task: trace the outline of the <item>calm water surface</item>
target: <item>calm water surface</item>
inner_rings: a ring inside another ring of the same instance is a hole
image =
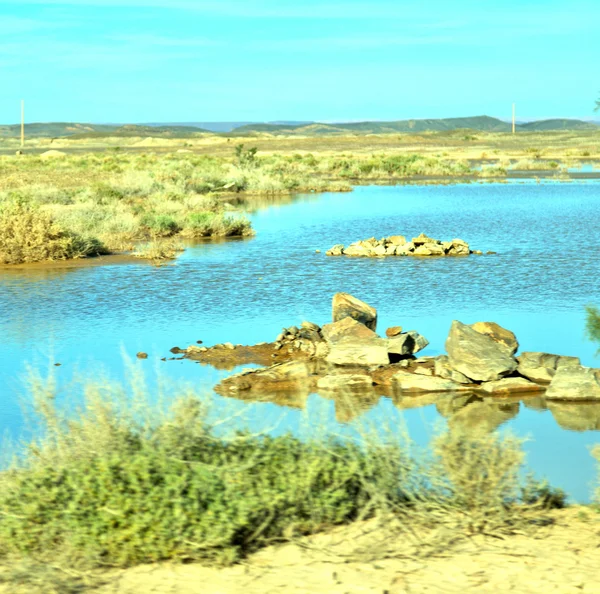
[[[493,320],[517,333],[522,349],[580,356],[584,364],[600,366],[594,345],[584,339],[585,304],[600,303],[599,263],[600,251],[600,183],[537,183],[436,186],[359,187],[353,193],[300,196],[293,203],[261,209],[252,216],[257,235],[251,240],[198,245],[187,250],[173,266],[154,268],[145,263],[36,270],[0,270],[0,433],[15,437],[28,434],[23,412],[24,378],[29,366],[44,371],[55,369],[60,384],[66,387],[75,375],[94,376],[101,371],[120,379],[126,372],[126,359],[139,351],[149,352],[150,359],[131,363],[148,371],[149,376],[188,381],[208,391],[226,373],[186,361],[161,361],[173,346],[185,346],[201,339],[206,345],[227,341],[247,344],[273,340],[283,326],[298,324],[305,319],[321,323],[329,321],[331,297],[337,291],[348,291],[378,308],[380,331],[393,324],[420,331],[432,343],[423,354],[441,354],[452,319],[470,323],[480,320]],[[595,415],[600,418],[599,406],[554,417],[551,411],[520,405],[519,413],[503,425],[519,435],[532,437],[526,446],[530,466],[581,501],[588,499],[595,469],[588,447],[600,441],[600,431],[569,431]],[[462,237],[476,249],[497,251],[499,255],[458,259],[359,259],[326,257],[324,251],[333,245],[373,236],[381,237],[399,233],[411,237],[423,232],[442,239]],[[336,421],[336,403],[312,394],[304,411],[265,403],[248,403],[214,396],[216,415],[244,412],[245,423],[279,432],[296,431],[318,420],[334,430],[351,431]],[[444,423],[433,405],[401,412],[412,438],[425,445],[436,423]],[[373,423],[384,422],[396,408],[390,399],[383,398],[361,416]]]

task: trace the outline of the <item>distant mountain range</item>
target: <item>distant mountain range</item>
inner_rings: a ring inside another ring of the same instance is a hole
[[[147,136],[173,138],[182,138],[200,134],[224,134],[230,136],[238,136],[259,134],[312,136],[356,134],[416,133],[429,132],[450,132],[458,130],[468,130],[490,132],[510,132],[512,128],[511,123],[488,116],[477,116],[462,118],[422,119],[391,121],[374,121],[339,123],[297,122],[293,121],[287,122],[254,123],[242,122],[215,122],[128,124],[89,124],[62,122],[25,124],[25,133],[27,137],[52,137],[98,138],[107,136],[128,137],[143,137]],[[570,130],[599,130],[600,122],[587,121],[575,119],[548,119],[516,124],[517,129],[524,132]],[[20,133],[20,125],[0,125],[0,137],[18,137]]]

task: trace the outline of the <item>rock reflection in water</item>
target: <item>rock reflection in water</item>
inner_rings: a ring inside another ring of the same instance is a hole
[[[581,432],[585,431],[600,430],[600,403],[573,403],[549,401],[547,406],[559,426],[568,430]]]

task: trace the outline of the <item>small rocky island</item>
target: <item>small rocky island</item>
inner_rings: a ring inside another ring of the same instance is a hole
[[[231,369],[243,364],[254,363],[264,367],[247,369],[220,381],[215,390],[224,395],[291,393],[295,391],[327,393],[367,393],[375,388],[384,388],[389,395],[397,394],[411,396],[426,394],[459,393],[477,394],[479,398],[544,394],[547,401],[600,401],[600,370],[581,366],[579,358],[536,352],[524,352],[515,357],[519,344],[513,333],[492,322],[480,322],[469,325],[453,321],[446,342],[446,354],[433,357],[416,357],[428,344],[427,339],[414,330],[405,331],[399,326],[388,328],[383,338],[376,333],[377,313],[373,307],[346,293],[338,293],[333,298],[333,321],[322,326],[309,322],[283,329],[274,342],[245,346],[228,343],[207,347],[194,345],[180,351],[188,358],[220,368]]]
[[[372,238],[355,242],[346,247],[342,244],[335,245],[325,253],[329,256],[347,256],[370,257],[403,256],[420,256],[424,257],[439,256],[466,256],[472,254],[483,255],[481,250],[471,250],[469,244],[461,239],[455,239],[445,242],[429,237],[423,233],[409,241],[403,235],[398,235],[380,239]],[[487,252],[488,255],[495,252]]]

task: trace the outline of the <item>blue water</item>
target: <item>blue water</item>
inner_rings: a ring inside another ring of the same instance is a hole
[[[0,433],[15,437],[28,435],[28,399],[24,381],[29,368],[54,371],[68,403],[73,377],[94,377],[101,373],[122,380],[129,365],[147,371],[151,385],[157,378],[186,382],[210,395],[212,386],[229,373],[186,361],[161,361],[173,346],[186,346],[202,339],[206,345],[227,341],[247,344],[273,340],[283,326],[298,324],[305,319],[321,323],[329,321],[332,295],[340,290],[352,293],[378,309],[380,331],[393,324],[420,331],[431,341],[424,354],[441,354],[452,319],[470,323],[480,320],[494,321],[516,332],[522,349],[580,356],[584,364],[600,366],[595,346],[584,338],[585,304],[600,303],[599,263],[600,251],[600,183],[526,183],[441,186],[359,187],[353,193],[300,196],[291,204],[261,208],[251,216],[257,233],[254,239],[193,246],[172,265],[156,268],[143,263],[68,268],[0,270]],[[526,444],[529,466],[580,501],[588,500],[595,469],[588,447],[600,441],[599,431],[573,431],[558,425],[577,426],[545,409],[528,408],[521,403],[518,414],[502,427],[532,439]],[[423,232],[440,239],[463,238],[475,249],[498,251],[496,256],[436,259],[389,258],[383,259],[330,258],[324,252],[335,243],[349,243],[357,239],[401,234],[411,237]],[[212,397],[216,418],[239,413],[252,428],[266,428],[274,432],[297,431],[318,421],[333,431],[351,431],[335,417],[344,418],[340,403],[313,394],[298,408]],[[380,424],[398,414],[416,442],[426,444],[437,424],[445,424],[434,405],[402,411],[389,398],[380,398],[358,420]],[[568,413],[576,415],[600,415],[599,410],[588,408]],[[149,353],[148,360],[135,360],[138,350]]]

